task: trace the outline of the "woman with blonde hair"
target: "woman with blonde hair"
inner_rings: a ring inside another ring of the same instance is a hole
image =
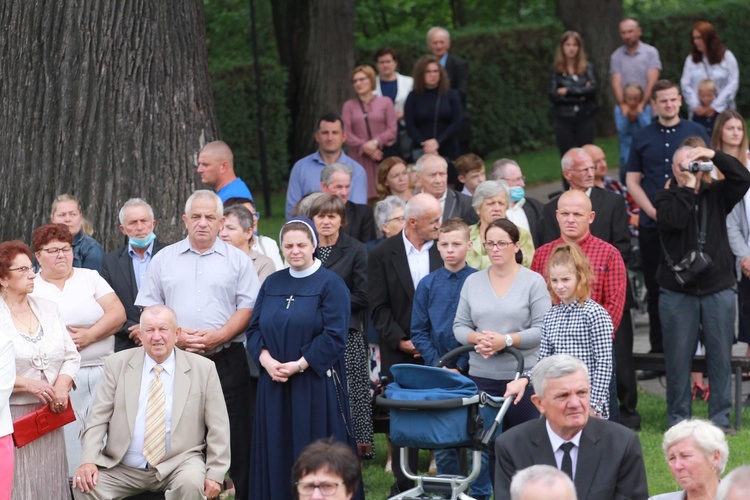
[[[373,94],[376,87],[376,75],[372,67],[364,65],[356,67],[351,74],[351,80],[356,97],[345,102],[342,108],[341,115],[346,136],[346,143],[349,148],[347,154],[364,167],[367,177],[367,195],[369,201],[377,198],[376,185],[376,173],[379,163],[384,157],[383,149],[393,145],[397,138],[398,123],[393,103],[389,98]]]
[[[597,111],[596,96],[598,86],[593,66],[587,61],[582,37],[576,31],[566,31],[560,38],[557,46],[554,63],[550,71],[550,85],[548,93],[552,105],[557,145],[561,157],[571,148],[593,143],[595,136],[595,126],[594,115]]]
[[[101,244],[92,237],[93,231],[92,225],[84,216],[80,202],[75,196],[66,193],[58,196],[54,199],[51,209],[50,222],[65,224],[73,236],[73,267],[91,269],[101,273],[104,255],[104,251]]]

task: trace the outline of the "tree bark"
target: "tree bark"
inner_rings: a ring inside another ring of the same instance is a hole
[[[619,25],[623,15],[622,0],[557,0],[557,15],[567,29],[579,32],[583,38],[587,55],[594,66],[600,88],[598,95],[600,110],[597,117],[600,135],[611,135],[614,131],[613,115],[614,99],[611,88],[609,73],[609,62],[611,54],[621,43],[619,32]]]
[[[354,0],[273,0],[274,25],[282,64],[288,68],[290,76],[290,99],[289,104],[293,125],[291,150],[293,159],[297,159],[315,150],[313,136],[318,118],[327,111],[339,114],[344,101],[353,96],[349,77],[355,63],[354,40]]]
[[[3,216],[0,235],[3,240],[18,238],[28,241],[34,228],[49,221],[51,203],[55,196],[66,191],[78,197],[95,229],[94,237],[109,251],[124,243],[118,228],[118,210],[129,197],[142,197],[153,206],[159,225],[156,231],[162,241],[175,241],[184,235],[180,218],[186,198],[195,189],[197,153],[204,142],[218,138],[218,124],[214,115],[206,52],[205,25],[202,0],[115,1],[85,0],[6,0],[0,6],[0,19],[5,27],[0,35],[0,175],[3,180],[0,200]]]

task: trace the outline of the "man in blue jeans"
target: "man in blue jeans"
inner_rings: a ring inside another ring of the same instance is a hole
[[[734,337],[736,297],[733,255],[728,241],[726,216],[750,188],[750,173],[737,159],[720,151],[682,146],[675,152],[672,164],[672,177],[665,189],[657,192],[654,203],[657,228],[665,252],[656,277],[660,287],[659,310],[662,327],[667,385],[667,414],[669,427],[691,417],[690,371],[699,336],[699,330],[702,326],[711,390],[708,401],[710,421],[730,433],[729,416],[731,405],[731,350]],[[694,162],[712,162],[723,176],[723,180],[711,180],[711,172],[695,171]],[[709,263],[703,266],[681,262],[695,251],[705,254],[707,259],[693,259]],[[692,270],[692,277],[676,271],[680,266]]]

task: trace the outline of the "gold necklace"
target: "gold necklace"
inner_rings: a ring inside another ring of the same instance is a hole
[[[31,325],[33,325],[33,313],[30,308],[29,311],[29,322],[28,324],[20,318],[20,317],[9,305],[9,308],[13,316],[26,327],[29,335],[33,333],[34,333],[34,331]]]

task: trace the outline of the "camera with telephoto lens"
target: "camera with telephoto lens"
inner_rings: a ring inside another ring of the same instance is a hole
[[[691,173],[706,172],[711,172],[714,167],[713,163],[709,161],[691,161],[689,165],[688,171]]]

